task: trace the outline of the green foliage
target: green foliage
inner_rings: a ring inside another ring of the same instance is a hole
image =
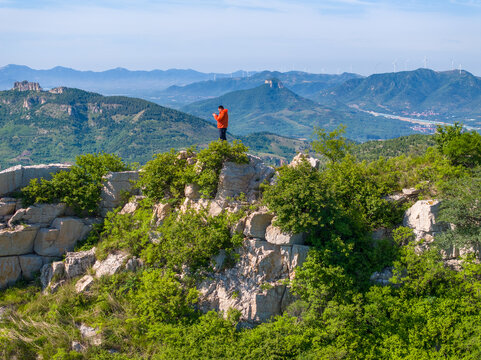
[[[187,289],[184,288],[178,278],[173,272],[160,269],[145,270],[140,277],[140,282],[137,288],[130,294],[130,298],[137,316],[136,319],[142,326],[147,327],[152,324],[157,322],[168,323],[176,323],[187,319],[195,314],[193,306],[197,301],[198,294],[195,288]]]
[[[207,197],[215,195],[217,188],[220,173],[223,163],[227,161],[238,163],[248,163],[249,160],[246,154],[248,149],[239,141],[234,141],[232,145],[225,141],[218,140],[210,143],[208,147],[200,151],[197,156],[198,163],[194,180],[200,187],[202,194]]]
[[[98,209],[102,184],[102,177],[111,172],[130,170],[117,155],[98,153],[78,156],[75,165],[72,166],[69,171],[61,171],[53,175],[51,180],[42,179],[39,181],[36,179],[32,179],[29,185],[25,187],[21,190],[21,195],[24,206],[28,206],[37,203],[46,203],[63,202],[74,209],[79,214],[87,213],[94,214]]]
[[[190,181],[191,168],[189,167],[185,158],[179,157],[176,151],[173,149],[169,152],[163,153],[155,155],[154,159],[150,161],[145,165],[138,181],[137,186],[141,188],[143,193],[152,199],[159,201],[165,198],[170,199],[178,199],[183,197],[185,184]],[[194,155],[190,148],[188,151],[189,156]]]
[[[187,154],[181,156],[172,149],[169,153],[158,154],[155,158],[147,163],[140,175],[138,185],[148,197],[157,201],[165,199],[174,203],[178,203],[183,198],[185,185],[191,183],[195,183],[200,186],[201,193],[206,197],[214,196],[217,189],[219,176],[223,163],[227,161],[239,163],[248,163],[247,148],[239,141],[234,141],[232,145],[225,141],[212,141],[207,148],[203,149],[196,155],[193,148],[187,150]],[[195,157],[196,164],[188,164],[186,157]]]
[[[142,257],[151,265],[166,267],[180,274],[183,266],[187,266],[190,273],[194,274],[200,270],[205,269],[209,266],[211,257],[218,254],[222,248],[228,252],[241,244],[242,238],[240,234],[230,235],[230,228],[243,214],[229,215],[224,212],[216,217],[209,216],[207,209],[200,210],[188,209],[183,213],[173,213],[165,219],[158,229],[158,239],[154,242],[149,244],[142,252]]]
[[[312,142],[312,147],[315,152],[328,158],[332,162],[338,162],[342,160],[350,151],[352,146],[342,135],[346,130],[346,126],[342,125],[330,132],[320,128],[316,128],[314,132],[318,139]]]
[[[455,165],[462,165],[468,167],[472,167],[481,164],[481,135],[475,131],[463,132],[463,128],[462,124],[456,122],[453,126],[438,126],[435,138],[438,147],[441,152],[448,157],[451,162]]]
[[[453,228],[439,235],[437,239],[440,245],[447,249],[451,247],[461,248],[467,246],[471,246],[478,251],[477,248],[481,241],[481,204],[478,202],[481,197],[481,169],[478,168],[473,177],[469,177],[453,180],[448,184],[447,189],[444,194],[445,198],[441,205],[440,221],[445,221],[446,223],[453,224]]]

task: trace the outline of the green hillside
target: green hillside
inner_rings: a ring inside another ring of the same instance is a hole
[[[419,116],[423,118],[442,119],[451,121],[462,120],[466,125],[481,126],[481,79],[465,71],[452,71],[438,72],[427,69],[417,69],[419,70],[380,74],[375,74],[363,79],[352,79],[339,86],[318,93],[314,98],[322,104],[331,104],[334,100],[350,105],[356,105],[363,109],[409,116]]]
[[[388,158],[396,157],[402,155],[411,155],[418,156],[424,153],[428,147],[436,145],[432,135],[413,134],[415,135],[403,136],[398,138],[381,141],[370,141],[356,145],[352,149],[352,153],[360,160],[365,160],[372,161],[381,157]]]
[[[414,133],[409,124],[398,120],[378,118],[355,110],[341,104],[331,107],[320,105],[311,100],[301,97],[283,86],[278,80],[274,79],[271,84],[267,83],[253,89],[232,92],[213,99],[201,101],[185,106],[181,110],[213,122],[212,112],[216,111],[220,103],[229,109],[229,130],[235,134],[244,135],[256,132],[273,132],[280,135],[301,138],[310,138],[315,126],[332,129],[342,123],[347,126],[347,136],[354,140],[361,141],[390,138]]]
[[[124,97],[105,97],[101,95],[76,89],[62,88],[62,93],[26,91],[0,91],[0,169],[19,164],[32,164],[71,161],[79,154],[103,151],[119,155],[126,160],[144,163],[152,158],[153,154],[175,148],[184,148],[194,145],[201,147],[218,138],[217,129],[211,124],[199,118],[140,99]],[[279,141],[273,140],[273,135],[258,134],[253,138],[246,139],[252,153],[276,158],[293,157],[302,142],[285,138]]]

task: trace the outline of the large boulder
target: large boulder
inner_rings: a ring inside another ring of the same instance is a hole
[[[18,256],[8,256],[4,257],[0,257],[0,290],[14,283],[20,279],[22,271],[20,265]]]
[[[91,228],[91,225],[86,225],[81,219],[73,217],[65,217],[61,218],[56,218],[52,223],[52,228],[41,228],[35,239],[35,244],[34,248],[36,253],[43,256],[61,256],[68,251],[72,251],[78,241],[83,239],[87,235]]]
[[[105,260],[100,261],[96,261],[92,269],[95,270],[95,276],[98,278],[108,275],[113,275],[119,272],[125,268],[126,263],[129,256],[127,253],[121,252],[113,253],[109,254]]]
[[[249,237],[256,238],[265,239],[266,234],[266,230],[271,223],[274,216],[270,213],[266,211],[255,211],[248,216],[246,220],[244,230],[244,234]]]
[[[0,216],[10,215],[14,213],[16,208],[16,199],[14,198],[10,198],[6,197],[0,199]]]
[[[38,178],[43,178],[47,180],[51,179],[52,175],[53,174],[63,170],[68,170],[71,165],[63,164],[51,164],[47,165],[40,165],[26,166],[18,165],[7,169],[0,172],[0,196],[10,193],[28,185],[31,179]]]
[[[139,171],[124,171],[122,172],[112,172],[105,176],[104,183],[101,193],[100,211],[103,217],[108,212],[121,205],[122,201],[122,194],[126,192],[131,193],[134,188],[134,184],[139,178]]]
[[[260,184],[269,179],[274,175],[274,168],[265,165],[259,157],[249,155],[249,164],[239,164],[232,162],[225,162],[220,173],[216,200],[224,200],[237,197],[242,194],[245,194],[248,201],[252,201],[258,198],[260,190]]]
[[[306,161],[310,166],[316,169],[319,169],[320,165],[320,160],[316,158],[310,156],[306,154],[300,153],[293,158],[293,159],[289,165],[291,167],[295,167],[299,166],[302,162]]]
[[[44,259],[40,256],[34,254],[25,255],[19,256],[19,261],[22,272],[22,277],[28,280],[33,279],[35,273],[37,273],[42,267],[44,263]]]
[[[89,268],[93,266],[96,260],[95,253],[95,248],[86,251],[74,252],[68,252],[65,259],[65,274],[67,278],[73,278],[85,274]]]
[[[64,277],[65,279],[65,264],[61,261],[57,261],[49,264],[42,265],[40,279],[43,290],[49,288],[52,292],[56,290],[59,286],[65,282]]]
[[[419,200],[410,208],[405,213],[402,225],[413,229],[417,240],[427,236],[431,238],[437,233],[446,230],[449,226],[448,224],[440,222],[438,219],[441,202],[438,200]]]
[[[13,228],[4,229],[0,230],[0,255],[3,256],[20,255],[32,253],[34,245],[34,240],[38,231],[38,227],[34,226],[27,226],[19,225]]]
[[[306,235],[305,233],[296,233],[284,232],[278,227],[272,224],[267,227],[265,234],[266,241],[273,244],[282,245],[292,245],[296,244],[299,245],[303,245],[305,241]]]
[[[266,321],[273,316],[280,314],[282,310],[294,300],[294,296],[288,296],[288,290],[285,281],[294,278],[295,268],[304,262],[309,248],[301,245],[287,246],[274,245],[260,240],[245,240],[243,246],[237,250],[239,258],[234,266],[226,268],[218,264],[219,259],[215,258],[217,272],[213,273],[199,285],[200,296],[200,307],[202,311],[214,310],[227,312],[231,308],[238,309],[241,313],[241,322],[247,326]]]
[[[65,212],[66,204],[60,203],[58,204],[39,204],[31,206],[25,209],[19,209],[10,219],[8,223],[10,227],[18,223],[36,224],[40,226],[49,226],[56,217],[62,216]]]

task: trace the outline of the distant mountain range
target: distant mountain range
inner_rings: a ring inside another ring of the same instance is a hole
[[[250,89],[262,85],[268,79],[276,78],[283,82],[285,86],[299,95],[309,98],[316,95],[322,90],[341,84],[350,79],[362,78],[358,74],[344,73],[339,75],[321,74],[313,74],[297,71],[292,71],[284,73],[273,71],[262,71],[247,77],[230,77],[198,82],[182,86],[174,85],[156,94],[152,94],[152,101],[171,107],[178,108],[184,105],[194,102],[220,96],[229,92]]]
[[[194,103],[181,108],[183,111],[213,122],[212,113],[217,110],[218,105],[222,104],[229,109],[229,129],[234,133],[241,135],[262,131],[267,131],[286,136],[309,139],[313,133],[314,127],[333,129],[341,124],[347,125],[347,136],[353,140],[364,141],[371,139],[382,139],[415,133],[411,128],[412,124],[398,120],[375,117],[340,104],[333,107],[321,105],[313,101],[300,96],[288,89],[277,79],[273,79],[264,84],[252,89],[230,92],[219,97]]]
[[[419,70],[380,74],[375,74],[365,78],[351,79],[335,87],[320,92],[311,98],[323,104],[331,105],[339,102],[366,110],[399,115],[452,122],[457,120],[469,125],[481,127],[481,78],[477,77],[466,71],[458,71],[458,70],[439,72],[427,69],[417,69]]]
[[[99,94],[68,88],[60,88],[49,91],[0,91],[0,168],[18,164],[31,164],[45,162],[56,162],[71,161],[79,154],[103,151],[117,154],[128,161],[146,162],[156,153],[167,151],[171,148],[184,148],[192,145],[203,146],[219,137],[217,130],[212,124],[199,118],[140,99],[117,96],[106,97]],[[243,139],[248,146],[252,144],[252,153],[258,153],[276,159],[293,156],[297,150],[307,147],[306,143],[271,134],[257,134]]]
[[[8,65],[0,68],[0,90],[9,90],[15,81],[27,80],[33,82],[38,82],[45,88],[49,89],[61,86],[76,88],[97,92],[107,95],[126,95],[148,97],[152,91],[159,91],[173,85],[184,85],[200,81],[204,81],[215,78],[220,78],[233,76],[237,77],[246,72],[239,71],[232,74],[214,73],[204,73],[188,69],[178,69],[143,71],[132,71],[122,68],[117,68],[105,71],[96,72],[92,71],[81,71],[59,66],[46,70],[37,70],[23,65]]]

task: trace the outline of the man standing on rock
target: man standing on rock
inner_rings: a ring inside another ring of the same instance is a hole
[[[219,130],[219,138],[222,140],[228,140],[226,139],[226,135],[228,124],[228,109],[224,109],[223,105],[219,105],[218,110],[219,110],[219,114],[214,113],[212,114],[215,119],[217,122],[217,127]]]

